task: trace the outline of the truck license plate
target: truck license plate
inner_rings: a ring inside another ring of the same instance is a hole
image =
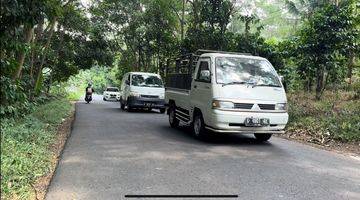
[[[246,118],[245,121],[245,126],[253,127],[266,126],[270,124],[270,120],[267,118],[254,118],[250,117],[252,118]]]

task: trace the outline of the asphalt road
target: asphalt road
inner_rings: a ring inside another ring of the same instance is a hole
[[[119,102],[103,102],[98,95],[90,105],[79,101],[76,106],[76,118],[71,136],[67,143],[47,195],[47,199],[126,199],[123,195],[239,195],[238,199],[327,199],[360,199],[360,159],[353,158],[301,144],[274,137],[267,143],[257,144],[252,136],[226,135],[213,137],[206,142],[193,139],[186,129],[175,130],[169,127],[167,115],[154,112],[137,112],[129,113],[119,110]]]

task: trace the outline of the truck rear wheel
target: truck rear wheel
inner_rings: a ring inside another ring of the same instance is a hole
[[[201,113],[196,113],[194,117],[194,120],[192,124],[193,130],[194,135],[195,137],[200,139],[205,137],[206,135],[206,133],[205,124]]]
[[[179,125],[179,121],[176,117],[176,110],[175,106],[170,106],[169,111],[169,122],[171,127],[173,128],[177,128]]]
[[[267,141],[271,138],[272,134],[257,134],[255,133],[254,135],[257,141],[262,142],[263,142]]]

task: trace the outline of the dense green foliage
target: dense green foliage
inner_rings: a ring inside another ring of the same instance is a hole
[[[32,186],[37,178],[49,172],[51,160],[53,156],[49,148],[56,136],[56,126],[61,123],[63,119],[69,115],[72,108],[71,104],[65,99],[62,100],[54,99],[43,101],[42,105],[36,106],[31,113],[15,120],[11,119],[1,120],[1,199],[8,198],[28,199],[34,195]]]
[[[14,2],[6,0],[2,2],[1,10],[2,14],[0,19],[2,24],[0,34],[1,48],[0,61],[1,77],[1,105],[0,112],[1,116],[12,117],[27,110],[28,105],[49,91],[52,85],[57,84],[66,80],[72,75],[76,74],[81,69],[86,69],[91,67],[95,64],[106,65],[111,65],[113,61],[113,56],[111,52],[111,41],[105,41],[104,36],[97,34],[102,31],[97,29],[95,24],[86,16],[86,9],[81,4],[79,0],[60,1],[60,0],[31,1],[27,0]]]
[[[90,69],[84,70],[80,70],[78,74],[70,77],[66,83],[61,84],[61,87],[66,89],[66,91],[68,94],[69,99],[74,100],[78,100],[82,96],[83,96],[85,92],[85,88],[87,87],[88,83],[91,83],[95,93],[102,94],[106,87],[111,86],[116,87],[120,87],[120,79],[121,78],[117,77],[118,73],[117,68],[112,68],[112,69],[105,67],[95,66]]]
[[[333,86],[344,83],[345,77],[351,78],[354,65],[355,55],[359,55],[360,35],[359,27],[360,16],[352,1],[345,1],[339,5],[331,4],[325,4],[320,8],[314,10],[310,18],[304,24],[302,28],[298,33],[298,37],[285,43],[283,48],[290,49],[287,59],[293,59],[297,67],[296,69],[300,74],[301,79],[305,80],[303,83],[309,92],[315,84],[317,99],[320,99],[322,92],[331,82]]]
[[[79,0],[60,1],[55,0],[45,1],[20,1],[16,5],[6,0],[3,4],[3,11],[7,13],[1,19],[3,25],[1,35],[1,97],[1,116],[13,116],[15,107],[20,110],[43,93],[48,93],[52,85],[59,85],[80,70],[99,65],[115,69],[118,80],[126,71],[148,71],[163,74],[168,59],[187,52],[193,52],[199,48],[206,49],[246,52],[268,58],[278,71],[285,76],[287,88],[291,90],[305,89],[309,91],[315,90],[318,100],[325,89],[329,89],[352,82],[354,73],[359,65],[359,4],[353,0],[324,1],[320,0],[297,0],[281,2],[276,1],[272,4],[264,0],[259,1],[235,3],[229,0],[158,0],[154,1],[142,0],[132,0],[118,1],[108,0],[91,2],[88,6],[83,6]],[[282,25],[274,26],[280,23],[287,27],[288,34],[276,36],[268,31],[281,32]],[[100,92],[104,85],[99,86]],[[91,79],[97,77],[85,77]],[[290,32],[290,27],[294,27]]]

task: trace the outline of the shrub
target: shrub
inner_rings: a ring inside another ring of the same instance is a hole
[[[298,132],[314,138],[320,138],[324,142],[331,140],[335,140],[343,142],[360,142],[360,101],[357,99],[353,99],[354,95],[352,91],[344,91],[332,92],[328,91],[324,93],[322,100],[318,101],[315,100],[312,94],[304,93],[288,94],[289,108],[289,123],[287,127],[288,132]]]

